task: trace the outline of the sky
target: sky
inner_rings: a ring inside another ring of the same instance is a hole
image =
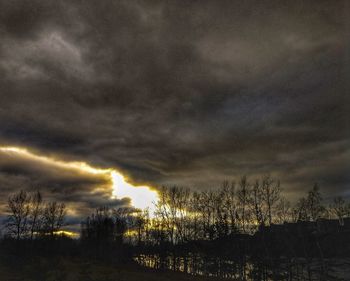
[[[237,180],[243,174],[253,179],[267,173],[281,180],[285,195],[291,199],[301,196],[317,182],[326,197],[339,195],[350,197],[349,59],[350,7],[346,1],[152,1],[100,1],[0,0],[0,216],[6,212],[5,205],[8,195],[21,189],[29,191],[40,190],[50,199],[66,202],[70,209],[70,219],[78,221],[98,206],[128,206],[133,200],[119,195],[110,171],[118,172],[131,188],[155,190],[164,185],[179,185],[197,190],[216,189],[225,180]],[[82,165],[77,168],[70,165],[78,162]],[[106,172],[93,173],[94,169]]]

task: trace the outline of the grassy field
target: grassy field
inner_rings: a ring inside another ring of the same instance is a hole
[[[217,281],[222,279],[203,277],[196,277],[181,273],[177,273],[168,271],[164,272],[160,272],[140,267],[136,265],[118,266],[106,265],[100,262],[84,262],[80,260],[54,259],[45,259],[41,258],[18,264],[8,265],[0,264],[0,281],[188,281],[192,280],[199,281]]]

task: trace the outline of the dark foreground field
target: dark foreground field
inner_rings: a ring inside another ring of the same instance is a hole
[[[111,264],[105,264],[101,262],[87,262],[77,259],[45,259],[40,258],[29,261],[24,261],[19,264],[14,264],[8,261],[0,263],[0,280],[3,281],[187,281],[191,280],[200,281],[217,281],[222,279],[206,277],[197,277],[186,274],[168,271],[159,272],[134,265],[115,266]]]

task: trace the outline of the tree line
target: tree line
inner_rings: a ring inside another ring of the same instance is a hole
[[[37,237],[47,236],[54,237],[61,229],[64,225],[66,213],[66,208],[65,204],[54,201],[48,202],[43,201],[42,195],[39,191],[31,193],[22,190],[17,193],[9,196],[7,206],[8,215],[5,223],[6,235],[14,238],[17,240],[24,239],[28,239],[32,240]]]
[[[81,223],[81,239],[85,240],[126,241],[130,241],[139,244],[145,243],[152,244],[158,244],[164,242],[179,244],[197,240],[211,240],[237,233],[252,234],[260,228],[276,224],[282,224],[286,222],[313,221],[320,219],[338,219],[341,226],[345,218],[350,216],[350,203],[341,197],[335,197],[331,203],[326,205],[317,184],[293,205],[285,197],[279,180],[268,175],[251,182],[245,175],[237,183],[224,181],[220,189],[200,192],[177,186],[163,187],[159,190],[159,200],[155,203],[155,211],[151,215],[149,209],[141,210],[130,207],[113,209],[105,207],[98,208]],[[9,196],[7,205],[8,215],[5,226],[6,234],[17,239],[33,239],[42,235],[53,236],[59,232],[65,224],[66,208],[65,204],[54,201],[45,203],[40,192],[29,193],[22,190],[17,193]]]
[[[110,237],[120,237],[128,234],[126,238],[137,244],[154,244],[169,243],[174,245],[199,240],[213,240],[235,234],[254,234],[258,229],[276,224],[304,222],[315,222],[320,219],[338,219],[340,225],[344,225],[344,218],[350,217],[350,203],[341,197],[335,197],[331,203],[326,204],[317,184],[293,205],[285,197],[279,181],[268,175],[252,182],[244,175],[237,183],[224,181],[220,189],[200,192],[177,186],[169,187],[163,187],[159,192],[159,200],[155,204],[155,213],[151,216],[148,210],[125,209],[113,210],[103,209],[103,211],[99,210],[82,223],[82,237],[91,236],[95,224],[99,225],[101,217],[109,217],[110,224],[114,215],[117,234]],[[119,226],[121,218],[124,222],[123,227]]]
[[[29,193],[22,191],[9,196],[7,205],[8,215],[5,226],[6,236],[14,239],[18,254],[38,252],[41,246],[45,255],[52,255],[54,250],[58,256],[67,254],[118,263],[136,260],[141,264],[151,266],[158,269],[172,269],[197,274],[215,275],[246,280],[248,274],[255,277],[251,280],[269,280],[269,275],[276,279],[280,275],[287,280],[304,280],[305,274],[312,280],[312,272],[316,259],[322,262],[321,270],[317,271],[320,276],[326,276],[329,267],[324,257],[346,252],[346,248],[349,243],[348,232],[341,231],[335,234],[323,234],[315,226],[320,221],[330,219],[343,229],[344,223],[349,223],[350,211],[350,203],[341,197],[336,197],[326,203],[317,184],[316,184],[293,204],[285,198],[280,181],[268,175],[253,181],[244,175],[236,182],[224,181],[219,189],[204,191],[193,191],[187,188],[176,186],[161,188],[158,193],[159,199],[155,204],[153,209],[117,208],[99,207],[81,222],[80,237],[75,240],[63,238],[61,229],[67,225],[66,218],[67,209],[65,204],[56,201],[44,200],[40,192]],[[312,225],[311,228],[289,228],[288,225]],[[25,248],[17,248],[18,240],[27,243]],[[282,231],[273,232],[274,226],[283,226]]]

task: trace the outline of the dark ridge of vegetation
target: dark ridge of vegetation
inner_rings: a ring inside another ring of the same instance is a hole
[[[113,209],[104,207],[99,208],[81,223],[81,231],[79,239],[71,239],[62,232],[66,213],[65,205],[57,202],[44,203],[40,193],[30,194],[22,191],[9,197],[8,204],[9,215],[5,227],[5,235],[0,244],[0,269],[5,270],[20,266],[22,270],[18,274],[32,276],[30,280],[52,280],[47,275],[53,274],[57,280],[118,280],[118,271],[126,274],[125,267],[134,272],[145,272],[139,266],[145,266],[162,273],[164,278],[171,280],[182,280],[182,275],[166,276],[165,272],[172,270],[197,275],[238,280],[345,280],[350,278],[349,266],[350,262],[350,204],[340,197],[335,198],[331,204],[325,205],[317,184],[293,206],[283,197],[280,182],[267,175],[261,179],[251,182],[243,176],[237,184],[224,182],[220,190],[214,191],[192,192],[188,189],[179,187],[162,188],[153,214],[148,210],[139,210],[132,208]],[[84,271],[111,271],[110,276],[88,278]],[[38,268],[37,273],[29,272],[32,268]],[[160,280],[157,272],[152,280]],[[85,273],[77,272],[77,268],[81,268]],[[67,272],[61,277],[57,272]],[[150,277],[155,271],[149,271]],[[75,268],[67,271],[70,266]]]

